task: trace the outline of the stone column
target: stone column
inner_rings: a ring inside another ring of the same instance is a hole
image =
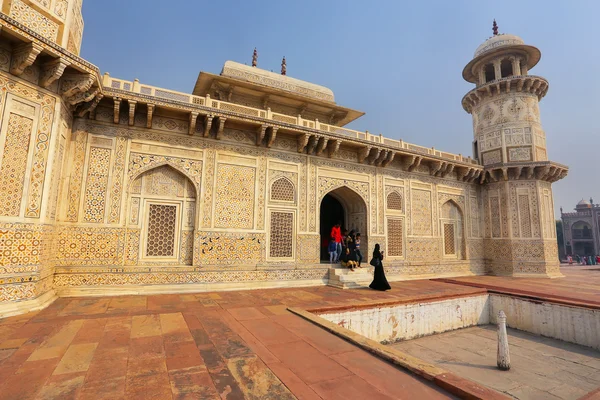
[[[500,370],[506,371],[510,369],[510,363],[509,348],[507,336],[506,325],[506,315],[501,309],[498,314],[498,336],[497,359],[497,365]]]
[[[520,67],[521,75],[524,76],[528,75],[528,68],[526,60],[522,59],[521,58]]]
[[[513,76],[520,76],[521,74],[520,59],[517,57],[511,57],[512,65]]]
[[[502,60],[498,59],[493,62],[495,74],[495,78],[496,80],[501,79],[501,61]]]

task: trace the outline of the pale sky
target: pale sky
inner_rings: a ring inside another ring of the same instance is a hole
[[[554,184],[556,213],[561,205],[569,212],[582,197],[600,203],[600,134],[596,119],[600,112],[600,54],[598,42],[599,1],[513,1],[442,0],[421,2],[328,0],[280,1],[84,0],[83,7],[85,25],[81,55],[111,76],[190,93],[200,70],[219,74],[226,59],[250,64],[254,46],[259,50],[258,67],[279,72],[282,57],[286,56],[288,76],[326,86],[333,90],[338,104],[366,112],[364,116],[347,127],[469,156],[473,137],[471,116],[462,109],[461,99],[473,86],[462,79],[462,69],[472,57],[477,46],[492,35],[492,19],[497,19],[500,32],[518,35],[542,52],[541,62],[529,73],[545,77],[550,83],[548,94],[540,103],[542,123],[546,133],[549,159],[570,166],[568,177]]]

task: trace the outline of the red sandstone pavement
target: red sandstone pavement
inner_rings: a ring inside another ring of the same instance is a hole
[[[501,277],[493,276],[482,276],[441,279],[435,281],[456,283],[505,292],[541,297],[552,300],[573,302],[592,307],[600,307],[600,265],[594,266],[574,266],[562,265],[561,272],[566,277],[551,279]]]
[[[436,295],[451,296],[481,292],[478,287],[424,280],[392,283],[392,291],[384,293],[364,289],[350,290],[322,287],[186,294],[89,298],[61,298],[42,311],[0,320],[0,399],[219,399],[320,399],[421,399],[450,398],[449,394],[427,382],[388,363],[287,311],[288,306],[308,309],[361,304],[382,301],[418,300]],[[541,294],[576,294],[583,300],[597,299],[600,287],[592,288],[600,277],[600,271],[584,271],[568,269],[566,279],[542,280],[485,277],[459,278],[469,284],[492,285],[514,289],[536,290]]]
[[[87,298],[61,298],[42,311],[0,320],[0,399],[216,399],[320,399],[421,399],[450,398],[449,394],[430,383],[392,365],[287,311],[287,306],[310,308],[424,297],[434,294],[447,295],[468,294],[481,289],[432,281],[410,281],[393,284],[392,292],[382,293],[369,290],[345,290],[323,287],[170,295]]]

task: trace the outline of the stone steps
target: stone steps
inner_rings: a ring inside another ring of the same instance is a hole
[[[363,268],[356,268],[354,272],[347,268],[339,266],[331,267],[329,270],[329,284],[327,285],[344,289],[348,289],[366,287],[372,282],[374,268],[368,264],[361,267]]]

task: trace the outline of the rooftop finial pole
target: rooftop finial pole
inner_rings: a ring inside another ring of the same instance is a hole
[[[252,67],[256,67],[257,65],[257,61],[258,55],[257,50],[258,49],[254,48],[252,59]]]
[[[493,34],[494,36],[498,35],[498,26],[495,19],[493,21]]]
[[[286,75],[287,71],[286,61],[285,56],[284,56],[282,60],[281,69],[281,75]]]

